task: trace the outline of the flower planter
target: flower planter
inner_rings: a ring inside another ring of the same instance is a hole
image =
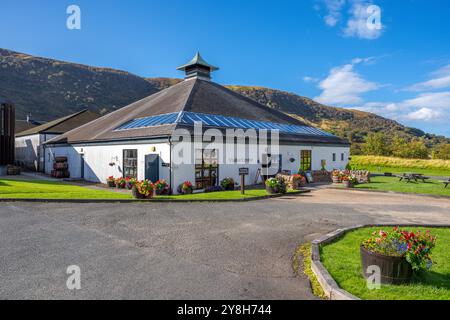
[[[350,181],[343,181],[342,183],[345,189],[346,188],[353,188],[353,183]]]
[[[332,176],[332,182],[336,184],[340,183],[341,181],[340,177],[338,176]]]
[[[191,194],[193,193],[193,189],[191,188],[187,188],[189,189],[182,189],[181,193],[184,194]]]
[[[113,181],[107,181],[107,184],[109,188],[115,188],[116,186],[115,182]]]
[[[266,186],[266,191],[270,194],[279,194],[286,193],[286,191],[282,188],[276,187],[272,187]]]
[[[131,190],[132,190],[132,196],[136,199],[149,199],[153,198],[153,193],[151,193],[147,196],[146,196],[143,194],[139,193],[136,187],[134,185]]]
[[[126,189],[131,190],[132,190],[134,184],[133,183],[127,182],[126,185]]]
[[[159,189],[155,189],[155,194],[158,195],[167,195],[169,193],[168,190],[169,189],[161,189],[163,190]]]
[[[410,282],[413,272],[411,265],[407,261],[405,257],[400,257],[388,256],[376,253],[370,252],[362,246],[360,248],[361,264],[362,262],[363,275],[366,279],[374,274],[372,273],[366,273],[369,266],[375,265],[379,267],[381,272],[381,284],[402,284]]]

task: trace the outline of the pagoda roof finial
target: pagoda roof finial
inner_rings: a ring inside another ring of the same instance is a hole
[[[211,79],[210,73],[214,71],[219,70],[219,68],[208,63],[203,59],[198,51],[195,56],[188,63],[181,66],[176,69],[178,70],[185,71],[186,75],[186,79],[195,78],[193,77],[202,78],[207,80]]]

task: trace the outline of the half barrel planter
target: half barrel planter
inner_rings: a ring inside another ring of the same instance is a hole
[[[369,251],[362,246],[360,246],[360,250],[361,260],[363,271],[363,275],[366,279],[373,275],[372,273],[367,273],[368,267],[374,265],[379,267],[381,272],[381,284],[402,284],[409,283],[411,280],[413,272],[411,265],[407,261],[405,257],[388,256],[372,252]]]

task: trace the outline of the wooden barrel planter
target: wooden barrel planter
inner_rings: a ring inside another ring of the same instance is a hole
[[[332,182],[336,184],[340,183],[341,181],[339,176],[332,176]]]
[[[21,171],[20,167],[14,166],[8,166],[7,169],[7,175],[20,175]]]
[[[132,190],[132,194],[133,198],[138,199],[143,199],[141,200],[149,199],[153,198],[153,193],[151,193],[147,196],[146,196],[143,194],[139,193],[136,187],[137,186],[133,186],[131,190]]]
[[[109,188],[115,188],[116,186],[115,181],[107,181],[107,184]]]
[[[343,183],[344,188],[353,188],[353,183],[350,181],[342,181],[342,185]]]
[[[381,272],[381,284],[402,284],[409,283],[412,277],[413,271],[411,266],[404,257],[398,257],[388,256],[376,253],[370,252],[361,245],[360,250],[361,260],[363,272],[363,275],[366,279],[374,274],[366,272],[369,266],[375,265],[379,267]]]

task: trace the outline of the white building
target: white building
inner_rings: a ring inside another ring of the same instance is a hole
[[[37,171],[44,171],[45,154],[43,151],[43,144],[47,141],[88,122],[98,118],[98,115],[88,110],[83,110],[76,113],[39,125],[18,133],[15,136],[15,146],[16,162],[22,166]]]
[[[189,63],[179,68],[187,73],[185,81],[152,95],[48,141],[45,146],[45,171],[49,174],[53,167],[53,159],[58,156],[67,156],[71,177],[96,182],[105,182],[109,176],[133,176],[140,180],[147,179],[151,180],[166,179],[174,192],[183,181],[191,181],[197,190],[218,185],[223,178],[230,177],[239,182],[239,168],[250,168],[246,184],[252,184],[259,173],[265,173],[268,165],[283,171],[296,173],[301,169],[305,171],[327,169],[344,169],[348,162],[350,145],[347,141],[305,124],[283,113],[263,105],[210,81],[210,73],[218,68],[207,64],[198,53]],[[255,140],[247,138],[243,145],[233,139],[232,146],[244,146],[244,151],[231,155],[226,138],[216,138],[201,142],[195,142],[194,123],[203,125],[199,135],[210,134],[218,135],[238,129],[255,132],[260,136]],[[266,129],[269,133],[269,143],[264,143],[262,136]],[[274,145],[275,139],[279,133],[279,144]],[[179,130],[185,130],[182,139]]]

